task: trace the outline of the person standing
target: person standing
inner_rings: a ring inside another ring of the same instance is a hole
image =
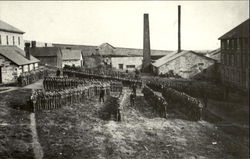
[[[103,86],[102,85],[100,92],[100,97],[99,99],[100,103],[102,100],[104,103],[104,100],[105,90]]]
[[[130,95],[130,102],[131,106],[134,106],[135,102],[135,96],[132,92]]]

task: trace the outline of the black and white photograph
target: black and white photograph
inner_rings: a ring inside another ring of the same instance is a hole
[[[249,159],[249,5],[249,0],[243,0],[191,1],[187,0],[159,1],[148,0],[142,1],[94,1],[0,1],[0,159]]]

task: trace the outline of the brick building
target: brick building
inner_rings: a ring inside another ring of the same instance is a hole
[[[223,35],[219,39],[221,42],[221,80],[223,84],[229,86],[234,87],[245,90],[249,89],[249,19],[248,19],[228,32]]]
[[[23,50],[24,49],[24,45],[23,36],[24,32],[17,28],[1,20],[0,21],[0,45],[7,45],[16,46]]]

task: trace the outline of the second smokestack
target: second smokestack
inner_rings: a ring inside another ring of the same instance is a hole
[[[178,52],[181,52],[181,7],[182,6],[178,5]]]

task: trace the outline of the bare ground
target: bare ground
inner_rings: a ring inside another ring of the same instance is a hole
[[[192,158],[229,159],[248,158],[248,142],[242,142],[248,137],[237,136],[237,134],[230,134],[225,132],[214,124],[204,121],[196,122],[185,120],[185,115],[179,112],[170,113],[168,119],[159,118],[156,114],[152,113],[152,109],[145,101],[139,92],[136,101],[135,107],[130,107],[128,97],[124,102],[124,108],[122,114],[122,122],[109,121],[105,121],[100,118],[100,111],[103,106],[97,99],[93,99],[84,103],[65,106],[60,109],[40,112],[36,115],[37,119],[37,126],[39,139],[44,151],[44,158],[48,159],[57,158],[74,159],[87,158],[100,159],[104,158],[111,159],[127,158],[166,159]]]

